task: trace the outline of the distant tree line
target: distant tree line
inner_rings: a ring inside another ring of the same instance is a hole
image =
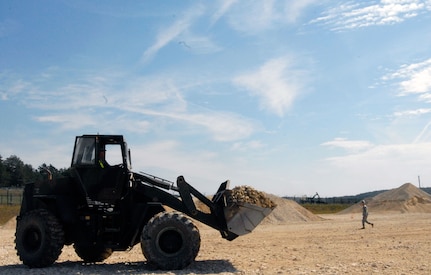
[[[48,165],[44,163],[36,169],[29,164],[25,164],[20,158],[15,155],[11,155],[11,156],[5,159],[0,155],[0,187],[17,187],[15,188],[23,187],[26,182],[32,182],[48,178],[49,171],[53,177],[56,177],[66,175],[69,173],[69,169],[64,168],[60,169],[55,168],[54,166],[50,164]]]

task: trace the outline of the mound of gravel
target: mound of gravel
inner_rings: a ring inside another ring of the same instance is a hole
[[[407,182],[398,188],[387,191],[366,200],[367,208],[368,206],[370,212],[374,212],[378,213],[384,212],[407,213],[431,213],[431,195],[421,190],[412,184]],[[362,209],[359,201],[358,203],[338,213],[341,214],[360,213]]]
[[[238,186],[232,189],[229,197],[235,202],[243,202],[252,204],[266,208],[272,208],[273,210],[262,222],[262,224],[282,224],[290,222],[306,221],[311,221],[322,220],[322,218],[312,213],[294,201],[279,197],[256,190],[249,186],[244,185],[242,186]]]
[[[255,189],[249,186],[243,185],[245,186],[238,186],[232,189],[227,191],[228,201],[230,203],[247,203],[259,206],[265,208],[274,208],[277,206],[266,194]]]
[[[303,222],[324,220],[322,218],[312,213],[294,201],[256,190],[249,186],[244,185],[242,186],[238,186],[232,189],[228,195],[228,203],[242,202],[247,203],[254,204],[261,207],[272,208],[273,210],[262,222],[261,224],[285,224],[291,222]],[[206,213],[210,213],[208,207],[198,200],[195,200],[197,208]]]
[[[266,195],[278,206],[271,212],[271,214],[266,217],[262,224],[285,224],[291,222],[300,222],[319,221],[324,219],[319,217],[300,205],[296,202],[292,200],[284,198],[269,194]]]

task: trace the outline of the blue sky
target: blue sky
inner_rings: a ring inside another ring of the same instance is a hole
[[[84,134],[124,134],[131,148],[134,170],[147,172],[171,180],[181,175],[201,192],[212,194],[224,180],[231,179],[231,186],[249,185],[272,194],[293,196],[312,195],[317,192],[322,196],[352,195],[374,190],[395,188],[407,182],[417,184],[419,175],[423,186],[431,186],[431,1],[408,0],[360,1],[249,1],[15,1],[5,0],[0,2],[0,152],[4,159],[13,154],[37,168],[42,163],[50,163],[59,168],[70,166],[74,136]]]

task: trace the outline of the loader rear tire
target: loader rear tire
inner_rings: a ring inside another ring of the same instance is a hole
[[[175,212],[161,212],[155,216],[144,226],[141,238],[141,248],[143,253],[149,264],[151,264],[162,270],[174,270],[183,269],[194,261],[200,249],[200,236],[198,228],[193,224],[191,220],[181,213]]]
[[[103,261],[111,256],[113,252],[111,248],[106,248],[102,245],[79,245],[75,244],[74,247],[76,253],[84,262],[89,263],[103,262]]]
[[[22,262],[29,267],[40,268],[52,265],[58,258],[64,245],[64,231],[59,221],[55,216],[45,209],[36,209],[24,214],[17,222],[15,237],[15,239],[17,254]]]

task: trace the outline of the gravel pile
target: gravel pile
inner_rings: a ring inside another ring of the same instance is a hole
[[[379,194],[371,198],[365,199],[368,209],[373,213],[393,212],[404,213],[431,213],[431,195],[420,189],[410,183],[406,183],[399,187]],[[363,210],[359,202],[354,205],[344,210],[339,212],[339,214],[344,214],[359,213]]]
[[[294,222],[301,222],[320,221],[325,220],[319,216],[314,214],[293,200],[287,199],[270,194],[266,194],[270,199],[277,204],[277,207],[272,211],[270,215],[266,217],[262,224],[288,224]]]
[[[244,185],[242,186],[238,186],[229,191],[227,195],[228,199],[228,203],[247,203],[259,206],[265,208],[274,208],[277,206],[266,194],[255,189],[249,186]]]
[[[237,203],[247,203],[254,204],[261,207],[268,208],[272,208],[273,210],[262,222],[262,224],[285,224],[293,222],[299,222],[320,221],[324,219],[314,214],[299,204],[292,200],[283,198],[278,196],[255,190],[251,187],[247,186],[239,186],[225,192],[226,197],[227,195],[228,206]],[[205,213],[211,213],[208,207],[200,201],[196,199],[195,202],[197,208]]]

